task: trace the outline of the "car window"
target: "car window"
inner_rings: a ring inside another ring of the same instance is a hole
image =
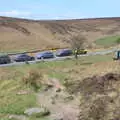
[[[72,52],[69,50],[64,51],[67,53]]]
[[[8,59],[10,57],[6,56],[0,56],[0,58],[4,59]]]
[[[47,52],[44,54],[51,54],[53,53]]]
[[[22,55],[19,57],[27,57],[27,55]]]

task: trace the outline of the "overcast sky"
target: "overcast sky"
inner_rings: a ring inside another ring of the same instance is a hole
[[[0,0],[0,16],[4,16],[15,17],[33,19],[71,19],[84,18],[103,17],[119,17],[120,15],[120,0]]]

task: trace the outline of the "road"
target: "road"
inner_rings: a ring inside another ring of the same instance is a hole
[[[111,53],[116,51],[118,49],[114,48],[112,49],[106,50],[95,52],[89,52],[86,54],[82,55],[78,55],[79,57],[82,56],[88,56],[99,55],[103,55]],[[74,56],[68,56],[64,57],[57,57],[50,59],[44,59],[45,62],[46,61],[58,61],[68,59],[74,58]],[[6,64],[1,64],[0,67],[12,66],[17,65],[22,65],[27,63],[23,62],[12,62],[14,63]],[[43,61],[43,60],[37,60],[33,61],[29,61],[29,64],[32,64]]]

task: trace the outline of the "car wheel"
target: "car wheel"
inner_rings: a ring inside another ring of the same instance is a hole
[[[41,59],[41,57],[40,57],[37,59]]]
[[[45,57],[41,57],[41,60],[45,59],[43,58]]]
[[[31,60],[33,61],[34,59],[32,56]]]
[[[7,61],[4,61],[4,64],[7,64]]]

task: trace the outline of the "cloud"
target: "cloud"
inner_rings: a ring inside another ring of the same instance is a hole
[[[13,10],[11,11],[4,11],[0,12],[0,16],[14,17],[18,18],[22,18],[35,19],[44,19],[48,18],[48,19],[52,17],[52,13],[51,15],[49,14],[45,14],[35,13],[23,11]]]
[[[64,19],[75,19],[86,18],[86,16],[80,13],[74,12],[69,12],[71,11],[64,13],[65,14],[56,15],[52,16],[52,19],[57,19],[55,20]]]
[[[32,14],[29,12],[21,11],[13,10],[11,11],[6,11],[0,12],[0,15],[3,16],[16,17],[28,17]]]
[[[39,13],[38,12],[36,13],[24,11],[14,10],[10,10],[12,11],[6,11],[0,12],[0,16],[14,17],[18,18],[22,18],[31,19],[39,20],[42,19],[40,20],[50,19],[48,20],[53,19],[57,20],[62,19],[71,19],[84,18],[85,16],[79,13],[73,12],[72,11],[66,12],[63,14],[62,13],[60,14],[55,13],[53,14]]]

